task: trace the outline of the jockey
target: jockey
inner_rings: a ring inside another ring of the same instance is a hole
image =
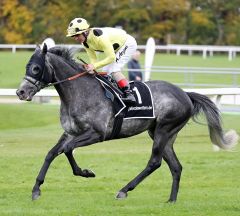
[[[103,28],[90,28],[90,26],[86,20],[82,18],[74,18],[70,23],[67,30],[67,37],[73,37],[77,41],[82,44],[87,53],[91,63],[84,66],[88,73],[93,74],[96,69],[102,68],[102,70],[107,72],[116,81],[118,85],[123,91],[126,96],[122,99],[126,102],[131,103],[135,103],[136,101],[132,91],[130,88],[128,81],[125,77],[121,72],[121,71],[124,66],[129,60],[137,48],[137,44],[135,39],[131,36],[121,29],[107,27]],[[103,52],[106,57],[98,61],[97,58],[96,52]]]

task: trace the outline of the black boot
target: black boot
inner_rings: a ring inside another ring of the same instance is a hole
[[[124,97],[121,99],[125,102],[131,104],[135,104],[136,102],[136,100],[131,89],[130,88],[129,84],[128,86],[127,86],[121,89],[124,91]]]

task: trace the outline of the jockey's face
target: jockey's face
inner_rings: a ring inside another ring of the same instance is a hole
[[[73,36],[74,40],[75,40],[82,44],[86,39],[87,38],[83,35],[85,34],[77,34],[79,35],[75,35]]]

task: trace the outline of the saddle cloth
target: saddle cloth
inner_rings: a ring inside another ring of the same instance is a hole
[[[127,107],[127,111],[125,114],[125,119],[138,118],[155,118],[154,111],[153,101],[151,91],[150,89],[145,83],[136,81],[132,81],[131,83],[130,81],[130,88],[133,90],[134,96],[137,102],[134,106],[129,106]]]
[[[155,118],[153,102],[151,91],[149,87],[144,83],[142,82],[134,81],[130,82],[130,86],[133,91],[134,96],[137,102],[137,103],[132,106],[132,105],[125,104],[122,100],[119,93],[114,89],[107,79],[102,76],[98,75],[96,77],[101,83],[105,90],[105,94],[108,98],[112,100],[115,113],[115,117],[117,117],[120,113],[124,112],[124,119],[141,118]]]

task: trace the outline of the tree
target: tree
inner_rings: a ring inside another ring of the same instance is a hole
[[[10,1],[6,0],[2,0],[0,4],[0,8],[1,30],[0,34],[3,40],[8,43],[27,43],[31,41],[32,24],[33,18],[33,14],[26,6],[21,4],[18,0],[12,0]]]
[[[192,7],[190,13],[189,12],[188,23],[188,27],[186,28],[188,37],[186,41],[187,43],[192,44],[212,44],[215,42],[217,35],[217,29],[215,23],[213,22],[213,18],[211,13],[198,7]]]
[[[147,3],[147,1],[140,1],[142,2],[134,1],[129,1],[125,0],[120,2],[115,6],[113,15],[110,20],[109,24],[111,25],[109,26],[120,26],[134,36],[135,36],[139,42],[142,38],[142,34],[141,34],[144,27],[149,23],[150,19],[148,12],[146,9]]]
[[[205,1],[199,0],[191,0],[192,5],[191,10],[191,18],[189,32],[189,37],[190,35],[189,41],[194,43],[199,42],[207,44],[226,44],[228,40],[236,43],[238,34],[235,28],[238,26],[236,21],[240,20],[239,19],[239,10],[238,12],[239,4],[239,0],[230,0],[232,1],[224,0],[209,0]],[[198,24],[200,23],[196,22],[196,18],[197,12],[200,17],[201,14],[202,20],[207,19],[209,22],[205,22],[204,26]],[[227,39],[229,37],[225,34],[228,30],[231,38]],[[236,33],[231,33],[234,31]]]
[[[173,42],[177,42],[175,37],[170,36],[176,34],[178,38],[180,38],[184,36],[184,32],[183,32],[178,28],[178,24],[180,24],[184,23],[184,19],[186,14],[187,14],[189,6],[189,2],[186,0],[150,0],[148,6],[148,11],[150,18],[150,22],[144,27],[142,36],[145,40],[146,39],[151,35],[160,43],[166,44],[168,42],[172,43]]]

